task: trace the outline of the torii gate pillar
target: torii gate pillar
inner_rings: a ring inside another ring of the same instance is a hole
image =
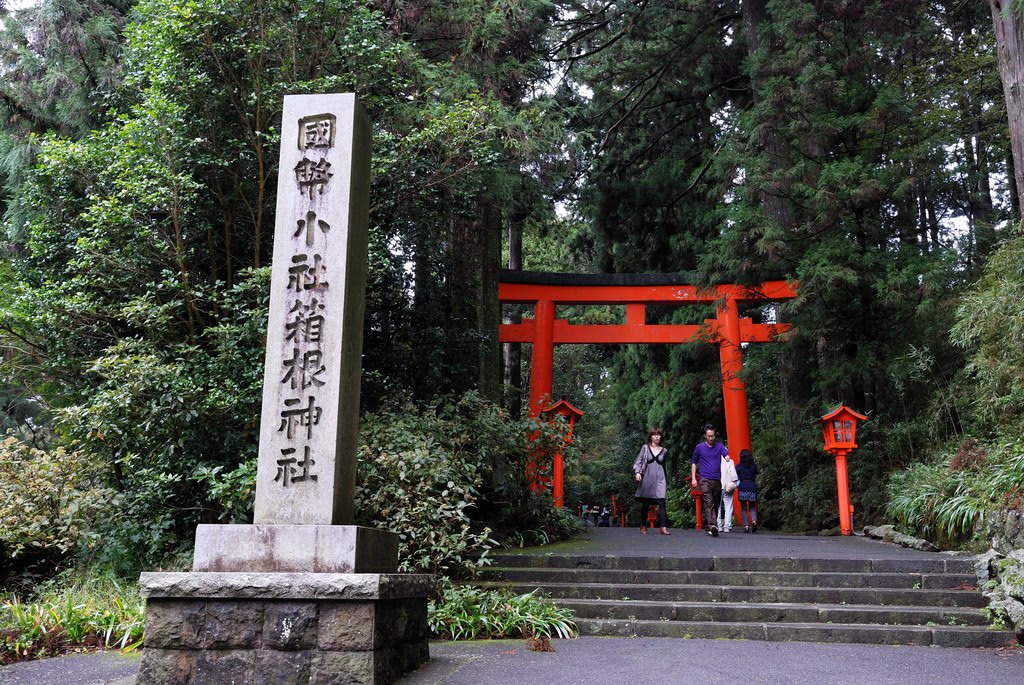
[[[552,393],[555,304],[549,298],[536,301],[534,318],[535,336],[533,342],[531,364],[529,418],[537,418],[545,406],[550,403]]]
[[[718,310],[720,360],[723,383],[723,398],[730,455],[736,462],[741,449],[751,449],[751,443],[745,386],[739,375],[742,369],[742,350],[737,301],[730,297]]]

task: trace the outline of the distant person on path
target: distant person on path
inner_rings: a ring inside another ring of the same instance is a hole
[[[739,479],[738,494],[742,520],[744,527],[744,532],[751,532],[756,533],[758,526],[755,505],[757,498],[757,491],[756,476],[758,469],[750,450],[746,449],[740,451],[740,460],[736,468],[736,472]]]
[[[717,522],[717,513],[722,493],[721,469],[723,456],[728,457],[728,450],[715,440],[716,432],[713,424],[706,424],[704,430],[705,439],[694,448],[691,463],[691,484],[693,488],[700,487],[705,528],[708,534],[717,537],[719,533]]]
[[[665,502],[667,486],[666,472],[664,467],[667,451],[662,445],[662,432],[660,428],[651,428],[648,434],[647,442],[642,446],[633,464],[635,479],[639,484],[634,498],[642,504],[640,533],[646,534],[645,516],[649,505],[658,505],[658,522],[661,534],[668,535],[666,508]]]
[[[722,456],[721,465],[721,474],[722,490],[721,505],[718,510],[717,517],[719,529],[723,532],[727,533],[731,532],[733,525],[734,506],[733,494],[736,490],[738,483],[737,471],[730,456]]]
[[[607,506],[603,506],[600,515],[600,521],[597,527],[610,527],[610,523],[611,513]]]

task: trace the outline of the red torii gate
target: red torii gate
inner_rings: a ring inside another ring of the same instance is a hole
[[[715,342],[719,344],[726,425],[730,452],[735,462],[741,450],[751,448],[745,387],[738,374],[742,367],[742,342],[769,342],[791,329],[789,324],[754,324],[751,319],[738,317],[739,302],[762,302],[796,297],[797,284],[781,280],[766,281],[756,286],[745,286],[728,283],[709,286],[696,286],[684,283],[685,277],[675,274],[564,274],[502,270],[499,277],[499,299],[502,304],[534,304],[534,317],[517,324],[501,324],[499,332],[499,342],[532,343],[529,416],[536,417],[551,399],[554,345],[569,343],[664,343]],[[647,325],[645,319],[646,304],[717,304],[717,319],[705,319],[705,325]],[[554,318],[556,305],[626,305],[626,325],[570,325],[567,320]]]

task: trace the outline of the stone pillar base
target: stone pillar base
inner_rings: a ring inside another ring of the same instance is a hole
[[[140,685],[236,685],[364,683],[368,685],[391,683],[428,660],[427,595],[433,586],[433,575],[294,573],[143,573],[139,582],[147,602],[146,632],[142,661],[136,682]]]

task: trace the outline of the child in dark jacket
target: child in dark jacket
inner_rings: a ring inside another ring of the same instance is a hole
[[[757,467],[751,451],[743,448],[740,453],[739,461],[736,470],[739,481],[737,489],[744,531],[756,533],[758,525],[756,514],[757,486],[756,481]]]

